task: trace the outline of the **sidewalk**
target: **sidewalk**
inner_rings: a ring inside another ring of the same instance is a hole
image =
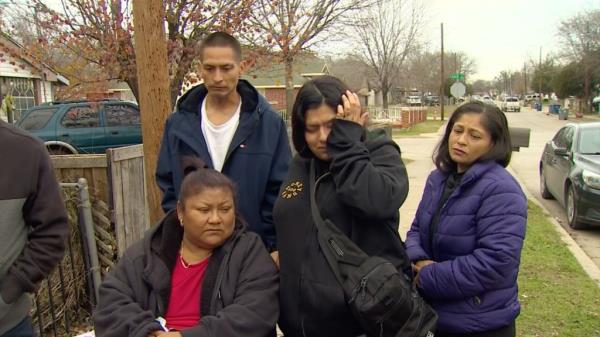
[[[398,138],[394,139],[400,147],[403,159],[412,161],[406,165],[409,181],[409,192],[406,200],[400,209],[400,222],[399,231],[402,238],[404,240],[413,220],[425,186],[426,180],[429,174],[434,168],[432,157],[433,152],[444,130],[444,126],[441,126],[437,133],[423,134],[413,137]]]

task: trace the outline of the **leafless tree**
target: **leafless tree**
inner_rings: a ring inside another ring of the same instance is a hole
[[[362,60],[372,68],[376,76],[383,98],[383,107],[388,108],[388,95],[402,67],[410,54],[414,51],[418,44],[419,33],[423,24],[424,8],[413,0],[392,0],[390,1],[381,1],[371,8],[360,18],[356,24],[359,54]]]
[[[23,0],[24,6],[30,9],[36,25],[41,32],[37,46],[47,49],[61,48],[89,64],[94,64],[103,70],[106,80],[117,79],[127,83],[136,97],[138,97],[138,88],[133,37],[134,29],[132,18],[132,0],[106,0],[100,1],[78,0],[57,0],[59,8],[50,7],[45,0]],[[187,74],[192,69],[193,62],[198,56],[200,42],[207,33],[217,30],[223,30],[243,34],[249,29],[247,20],[252,0],[164,0],[164,23],[166,29],[168,64],[170,87],[170,101],[173,106]]]
[[[436,92],[439,90],[440,74],[440,52],[434,53],[427,51],[413,53],[407,60],[406,69],[401,72],[398,83],[403,83],[411,88],[415,88],[423,92]],[[475,62],[469,55],[464,52],[458,51],[459,52],[448,51],[444,60],[444,65],[447,75],[455,73],[465,74],[465,79],[476,73],[476,66]]]
[[[252,26],[258,28],[252,36],[246,36],[253,39],[252,44],[272,46],[279,58],[285,65],[285,74],[287,110],[291,110],[294,98],[293,79],[293,65],[295,58],[303,52],[324,41],[328,37],[323,33],[330,32],[346,24],[349,16],[353,13],[370,6],[373,0],[255,0],[251,18]]]
[[[561,22],[558,29],[558,35],[563,45],[563,56],[571,62],[575,62],[581,64],[584,69],[584,99],[586,102],[586,110],[590,112],[590,102],[592,69],[597,69],[600,64],[600,60],[598,60],[597,54],[600,49],[600,10],[592,10],[594,11],[583,12]]]
[[[459,51],[457,52],[451,52],[447,54],[449,56],[447,61],[452,65],[445,69],[454,69],[455,73],[460,73],[465,75],[465,79],[472,75],[476,72],[476,61],[464,52]]]
[[[491,81],[483,80],[480,79],[473,82],[472,86],[472,90],[474,94],[486,93],[490,91],[493,87],[493,85]]]
[[[361,89],[369,89],[369,81],[375,77],[370,67],[369,67],[361,60],[352,55],[350,55],[344,58],[332,60],[328,65],[332,75],[339,78],[353,90],[357,91]]]

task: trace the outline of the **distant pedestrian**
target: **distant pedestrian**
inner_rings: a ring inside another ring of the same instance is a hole
[[[445,129],[445,133],[434,154],[434,161],[437,169],[429,175],[423,195],[406,241],[407,251],[417,273],[415,281],[421,293],[432,305],[439,315],[437,337],[515,337],[515,320],[520,310],[517,289],[517,278],[527,219],[527,201],[518,183],[505,168],[509,164],[512,150],[506,117],[498,107],[477,102],[472,102],[461,106],[454,112]]]
[[[323,254],[317,239],[317,228],[311,216],[310,180],[312,167],[315,179],[317,211],[326,219],[330,220],[368,255],[382,257],[388,260],[400,271],[411,268],[398,232],[399,216],[398,211],[408,194],[408,178],[398,145],[382,133],[368,139],[365,127],[368,116],[361,108],[357,95],[349,91],[348,87],[335,77],[323,76],[307,82],[299,89],[292,113],[292,136],[294,145],[298,153],[292,161],[288,175],[274,209],[274,214],[280,258],[280,327],[286,337],[355,337],[365,333],[348,305],[343,289]]]
[[[182,182],[180,197],[175,210],[170,211],[146,236],[127,250],[115,269],[107,276],[101,286],[99,303],[94,316],[96,337],[180,337],[184,336],[253,337],[263,337],[274,335],[278,311],[278,276],[276,267],[257,234],[247,231],[245,225],[239,216],[234,184],[225,176],[211,168],[189,172]]]
[[[69,231],[66,211],[48,154],[43,144],[33,136],[0,120],[0,158],[2,162],[0,169],[0,337],[22,337],[35,336],[29,315],[31,304],[30,294],[35,292],[40,282],[47,277],[63,257]]]

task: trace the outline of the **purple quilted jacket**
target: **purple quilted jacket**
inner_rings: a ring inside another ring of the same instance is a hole
[[[420,274],[420,291],[439,314],[438,330],[449,333],[467,333],[491,330],[508,325],[518,316],[520,309],[517,282],[521,250],[525,234],[527,215],[527,201],[518,183],[502,166],[490,161],[475,164],[466,171],[458,187],[454,190],[441,210],[439,221],[430,246],[430,225],[437,209],[444,185],[448,175],[438,170],[433,171],[428,178],[424,193],[406,241],[407,252],[412,262],[430,258],[437,262],[423,268]]]

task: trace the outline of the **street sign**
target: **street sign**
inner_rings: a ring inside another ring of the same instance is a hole
[[[457,98],[462,97],[464,96],[466,92],[466,85],[460,82],[455,82],[450,88],[450,92],[453,97]]]
[[[459,81],[464,81],[465,77],[465,74],[461,73],[453,73],[455,74],[450,74],[450,78]]]

